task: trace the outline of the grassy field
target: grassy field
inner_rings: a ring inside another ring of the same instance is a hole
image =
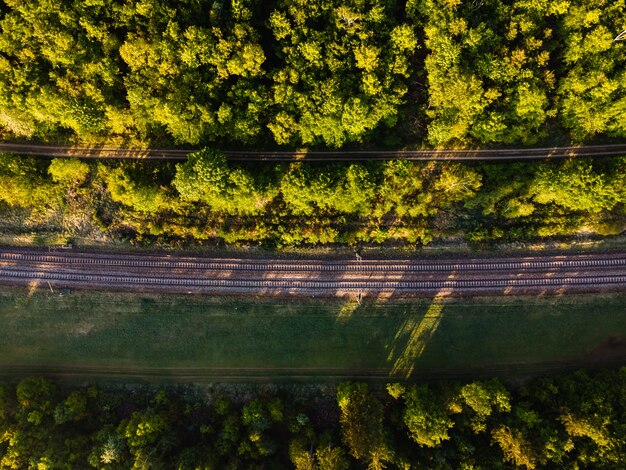
[[[1,288],[0,293],[0,369],[5,375],[44,372],[100,377],[163,377],[171,375],[184,380],[205,380],[255,378],[278,379],[352,377],[414,377],[461,376],[478,372],[520,375],[581,364],[607,340],[626,337],[626,295],[584,295],[542,298],[487,298],[461,301],[443,298],[379,302],[292,300],[77,292],[62,296],[43,290],[29,291]]]

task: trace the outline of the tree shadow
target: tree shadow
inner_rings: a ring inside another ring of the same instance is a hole
[[[421,356],[441,323],[445,306],[451,291],[446,289],[438,292],[433,298],[423,315],[415,314],[406,319],[398,330],[390,346],[387,361],[392,364],[389,375],[395,377],[408,378],[412,375],[417,361]]]

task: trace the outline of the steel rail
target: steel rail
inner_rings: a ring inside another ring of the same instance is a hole
[[[417,294],[421,292],[448,289],[468,294],[472,291],[519,289],[535,291],[540,288],[552,290],[582,288],[598,290],[623,290],[626,286],[626,254],[555,256],[528,258],[495,258],[460,260],[376,260],[358,261],[282,260],[191,258],[173,258],[149,255],[100,254],[85,252],[49,253],[15,249],[0,249],[0,283],[17,284],[50,282],[59,285],[98,288],[236,293],[320,293],[325,295],[351,292]]]
[[[39,254],[8,252],[0,252],[0,261],[12,261],[33,264],[41,263],[70,265],[77,266],[81,265],[127,267],[153,269],[178,269],[201,270],[238,271],[320,272],[406,272],[477,271],[588,268],[626,266],[626,255],[605,258],[559,259],[484,260],[474,260],[450,263],[444,261],[437,263],[420,261],[374,260],[331,262],[315,260],[307,260],[299,263],[281,260],[256,260],[250,259],[232,260],[206,259],[200,258],[180,260],[151,259],[130,258],[119,258],[95,255],[79,256],[48,254]]]
[[[470,161],[527,160],[554,158],[589,157],[609,157],[626,155],[626,144],[612,144],[608,145],[548,147],[521,149],[434,149],[408,150],[356,150],[334,151],[264,151],[226,150],[222,151],[228,159],[235,161],[272,161],[276,162],[311,161],[363,161],[400,159],[416,161],[426,161],[430,160],[441,161],[451,160]],[[15,154],[48,157],[61,157],[118,159],[186,160],[189,154],[198,150],[190,149],[149,149],[104,147],[63,146],[5,143],[0,143],[0,152],[9,152]]]
[[[401,270],[356,270],[346,271],[312,270],[308,271],[296,270],[256,270],[202,269],[137,267],[123,266],[109,266],[77,265],[46,263],[36,263],[30,264],[10,262],[0,260],[0,270],[8,271],[31,271],[55,273],[111,275],[115,276],[124,275],[128,276],[197,278],[213,278],[257,280],[265,279],[278,280],[365,280],[363,279],[391,282],[401,279],[409,279],[418,278],[422,279],[479,278],[488,279],[499,278],[544,276],[542,277],[593,275],[626,275],[626,266],[604,266],[555,268],[549,269],[474,270],[468,271],[452,270],[411,271]]]
[[[589,276],[547,277],[496,279],[473,279],[421,280],[393,280],[379,281],[357,280],[288,280],[266,279],[258,280],[234,279],[197,278],[154,276],[99,274],[83,274],[42,271],[0,269],[0,279],[23,279],[41,281],[65,281],[81,283],[110,285],[115,284],[141,286],[200,288],[212,288],[289,289],[364,290],[409,290],[432,289],[462,289],[524,287],[540,287],[573,285],[592,286],[612,284],[626,284],[626,274]]]

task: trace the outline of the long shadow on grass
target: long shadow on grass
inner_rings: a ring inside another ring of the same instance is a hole
[[[397,332],[390,346],[387,359],[391,366],[390,376],[401,378],[410,378],[417,362],[435,333],[441,322],[446,302],[451,291],[443,290],[434,297],[422,315],[417,313],[407,318]]]
[[[388,324],[395,323],[395,330],[379,331],[387,338],[382,341],[380,353],[387,355],[382,361],[378,362],[378,367],[387,364],[383,369],[377,369],[377,375],[381,373],[398,378],[409,378],[413,373],[419,361],[442,321],[444,310],[450,294],[451,290],[441,290],[427,305],[423,302],[409,303],[404,304],[403,313],[397,310],[392,314],[395,320],[389,319]],[[346,326],[359,322],[363,322],[366,317],[373,315],[381,315],[388,300],[363,302],[357,296],[356,300],[352,300],[345,303],[337,310],[336,323]],[[400,303],[396,308],[400,307]]]

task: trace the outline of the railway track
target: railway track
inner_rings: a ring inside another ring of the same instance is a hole
[[[314,260],[293,261],[277,260],[228,259],[181,258],[176,260],[169,257],[143,256],[126,256],[84,253],[78,256],[71,254],[46,254],[24,251],[0,251],[0,260],[17,261],[21,263],[47,263],[77,266],[82,265],[110,266],[155,269],[181,269],[231,271],[269,271],[305,272],[318,271],[343,272],[390,272],[475,271],[586,268],[601,268],[621,266],[626,267],[626,254],[595,256],[584,256],[529,258],[516,259],[512,258],[479,260],[474,259],[451,262],[443,261],[438,262],[399,260],[364,260],[360,261],[348,260],[338,262]]]
[[[626,274],[620,275],[515,278],[505,279],[464,279],[416,281],[342,280],[308,280],[296,279],[292,280],[274,279],[236,279],[196,278],[153,276],[135,276],[103,274],[58,273],[49,271],[15,270],[0,269],[0,278],[12,278],[34,280],[65,281],[75,283],[106,285],[118,284],[122,285],[175,287],[194,288],[198,287],[215,288],[283,289],[330,290],[334,291],[351,290],[369,291],[404,290],[460,289],[477,288],[520,287],[583,285],[601,284],[606,285],[626,285]]]
[[[575,290],[594,291],[616,291],[626,289],[626,254],[562,256],[542,257],[427,261],[411,260],[374,260],[352,261],[291,260],[183,258],[143,255],[122,255],[72,252],[60,253],[37,252],[32,250],[0,249],[0,284],[27,285],[46,283],[57,286],[126,290],[237,294],[360,295],[394,294],[399,295],[423,295],[446,291],[453,294],[464,295],[491,293],[525,293]]]
[[[626,155],[626,144],[614,144],[610,145],[576,146],[549,147],[522,149],[477,149],[461,150],[451,149],[393,150],[297,151],[254,151],[222,150],[226,157],[233,161],[269,161],[273,162],[314,161],[361,161],[384,160],[439,161],[453,160],[464,161],[536,160],[581,157],[610,157]],[[198,149],[150,149],[40,145],[28,144],[0,143],[0,151],[14,154],[47,157],[68,157],[92,159],[137,159],[185,161],[189,154]]]

